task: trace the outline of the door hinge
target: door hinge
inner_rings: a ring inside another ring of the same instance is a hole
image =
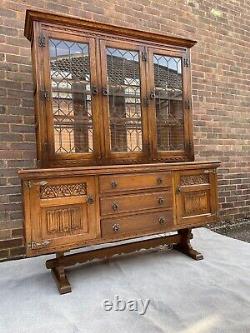
[[[50,95],[48,91],[46,90],[41,90],[40,93],[40,98],[45,101],[50,99]]]
[[[143,61],[147,61],[147,52],[145,47],[144,50],[142,52],[142,59]]]
[[[25,183],[25,187],[26,186],[29,188],[33,187],[32,186],[32,181],[28,180],[30,181],[26,181]]]
[[[46,45],[46,39],[44,34],[42,33],[41,32],[38,38],[38,43],[39,47],[45,47]]]
[[[184,107],[185,105],[185,109],[190,110],[191,108],[191,104],[189,99],[187,99],[186,101],[185,99]]]
[[[183,61],[183,66],[185,67],[189,67],[189,59],[188,58],[184,58]]]
[[[27,247],[31,249],[38,249],[46,247],[50,244],[50,241],[48,240],[44,240],[46,241],[38,242],[32,242],[27,244]]]

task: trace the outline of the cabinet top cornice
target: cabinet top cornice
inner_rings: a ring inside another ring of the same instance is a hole
[[[190,48],[197,43],[196,41],[170,36],[139,30],[113,25],[82,19],[67,15],[60,15],[49,12],[36,11],[32,10],[27,10],[25,24],[24,35],[27,39],[31,40],[33,27],[32,23],[36,21],[41,22],[52,24],[56,24],[78,28],[93,30],[97,32],[107,33],[129,37],[160,43],[182,47]]]

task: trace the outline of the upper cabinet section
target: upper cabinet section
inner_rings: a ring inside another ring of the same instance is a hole
[[[25,36],[31,40],[33,61],[35,106],[37,126],[37,147],[39,164],[44,167],[84,165],[145,163],[164,161],[186,161],[193,160],[190,63],[190,48],[195,42],[188,40],[82,20],[70,17],[32,11],[27,11],[25,30]]]

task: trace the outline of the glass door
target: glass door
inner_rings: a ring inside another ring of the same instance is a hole
[[[187,75],[185,65],[185,54],[179,51],[149,48],[148,76],[149,96],[149,126],[151,140],[153,160],[182,160],[186,158],[190,148],[190,141],[189,139],[190,133],[188,124],[189,118],[188,114],[190,106],[190,101],[188,100],[187,81]]]
[[[95,47],[94,39],[74,35],[69,33],[51,32],[47,36],[48,47],[47,63],[45,63],[45,86],[49,97],[46,108],[47,112],[48,157],[49,160],[55,161],[64,160],[72,160],[81,160],[81,163],[86,164],[92,163],[95,164],[100,155],[98,119],[96,76]]]
[[[145,63],[143,59],[143,47],[137,45],[132,43],[107,41],[101,40],[101,47],[102,85],[102,90],[104,121],[104,130],[105,136],[104,140],[105,146],[105,159],[106,163],[135,163],[144,161],[149,152],[147,121],[146,84],[145,67]]]

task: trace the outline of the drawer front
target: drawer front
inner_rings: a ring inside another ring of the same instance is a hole
[[[172,191],[162,191],[160,192],[148,193],[136,194],[124,195],[101,198],[100,202],[101,210],[101,215],[103,216],[112,214],[116,214],[137,211],[148,209],[165,208],[172,208]]]
[[[143,235],[152,233],[163,232],[171,228],[173,225],[172,210],[166,211],[150,213],[146,213],[117,218],[106,218],[101,221],[101,227],[102,237],[111,238],[124,238],[131,235]]]
[[[162,188],[171,186],[171,174],[164,172],[160,172],[158,173],[152,173],[134,174],[116,175],[100,176],[99,181],[100,179],[100,193],[115,193],[121,191],[127,191],[145,189],[158,188]]]

